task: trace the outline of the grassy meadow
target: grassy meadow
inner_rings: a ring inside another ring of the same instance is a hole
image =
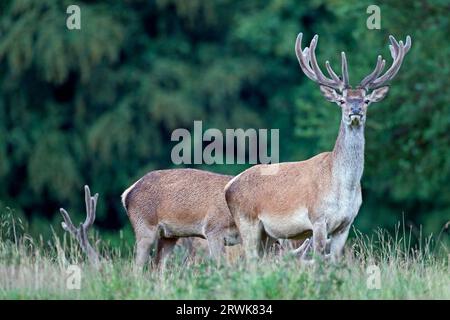
[[[346,257],[337,265],[318,262],[313,266],[301,265],[297,259],[286,251],[277,254],[273,253],[256,262],[247,262],[239,257],[234,248],[227,260],[217,264],[201,254],[189,258],[182,247],[177,248],[163,270],[150,267],[142,272],[135,270],[133,266],[133,248],[129,244],[113,245],[93,240],[104,257],[99,272],[85,263],[83,254],[75,243],[67,236],[60,237],[55,234],[51,240],[35,239],[29,236],[20,220],[15,220],[12,215],[3,215],[0,238],[0,299],[450,299],[449,252],[440,235],[435,238],[416,239],[398,225],[394,236],[380,229],[371,236],[364,235],[355,230],[347,245]],[[74,264],[79,265],[81,269],[80,289],[69,289],[67,285],[71,272],[68,266]],[[380,269],[379,289],[373,288],[370,278],[375,264]]]

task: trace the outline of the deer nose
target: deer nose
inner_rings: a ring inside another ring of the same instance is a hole
[[[351,114],[356,115],[360,115],[362,113],[362,109],[359,107],[352,107],[351,110]]]

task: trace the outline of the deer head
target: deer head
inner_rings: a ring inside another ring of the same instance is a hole
[[[329,61],[325,63],[328,73],[331,78],[326,77],[322,72],[318,65],[315,53],[319,35],[315,35],[311,42],[309,48],[301,49],[302,33],[300,33],[297,38],[295,48],[296,54],[302,70],[308,78],[320,85],[320,90],[327,100],[336,103],[341,107],[343,123],[349,126],[356,127],[363,126],[365,122],[367,108],[369,104],[380,101],[386,96],[389,89],[386,83],[393,79],[398,72],[403,61],[404,57],[411,47],[411,37],[407,36],[405,45],[402,41],[397,42],[393,36],[389,37],[391,45],[389,46],[393,62],[390,68],[381,76],[386,61],[379,54],[375,69],[361,81],[359,85],[353,90],[349,83],[348,68],[345,52],[341,52],[342,68],[342,77],[338,76],[331,67]]]

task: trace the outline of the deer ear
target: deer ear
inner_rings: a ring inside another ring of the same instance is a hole
[[[378,102],[385,98],[389,90],[389,87],[387,86],[383,86],[372,91],[371,94],[366,98],[371,102]]]
[[[341,100],[341,96],[333,89],[329,87],[321,85],[320,88],[320,90],[325,98],[329,101],[332,102],[337,102]]]

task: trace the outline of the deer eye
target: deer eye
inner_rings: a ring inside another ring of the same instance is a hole
[[[343,105],[345,102],[345,100],[340,100],[337,102],[341,105]]]
[[[369,104],[371,102],[369,101],[371,100],[368,99],[364,100],[365,105],[366,104]]]

